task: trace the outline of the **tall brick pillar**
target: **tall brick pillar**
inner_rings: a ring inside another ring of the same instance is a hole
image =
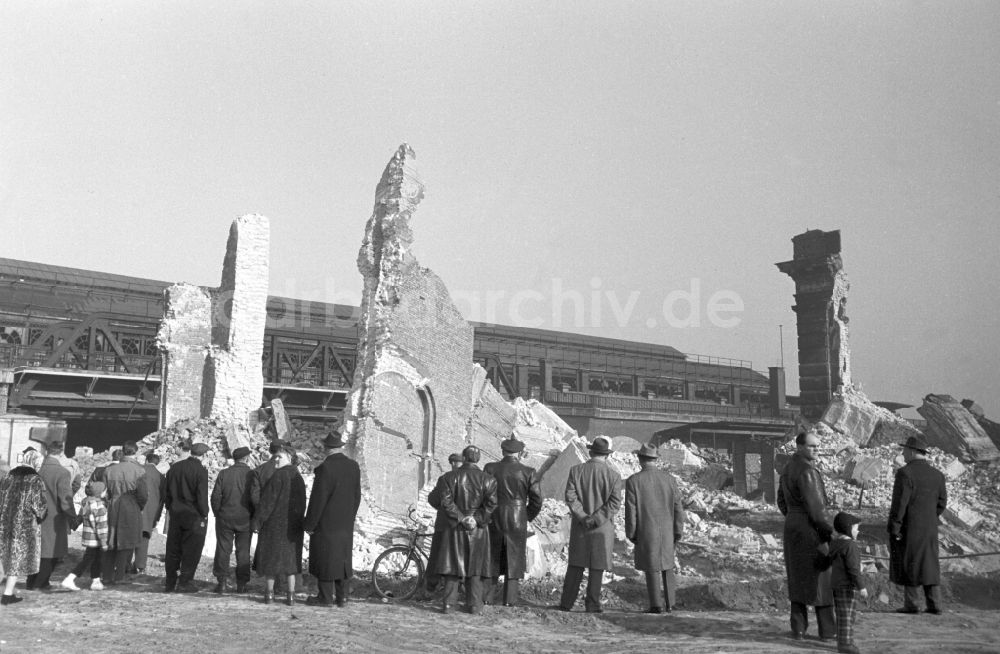
[[[258,215],[245,215],[235,220],[231,226],[220,287],[212,296],[211,347],[208,352],[202,396],[202,416],[243,424],[248,423],[250,414],[260,408],[263,388],[262,356],[269,278],[269,224],[266,217]]]
[[[164,290],[164,313],[157,336],[157,342],[161,354],[162,368],[159,421],[159,428],[165,428],[182,419],[197,419],[201,417],[201,397],[206,355],[211,338],[211,301],[209,293],[200,287],[188,284],[176,284]]]
[[[840,231],[810,230],[793,238],[793,260],[776,264],[780,271],[792,277],[796,286],[794,311],[797,315],[797,325],[801,414],[811,421],[819,420],[838,387],[850,385],[850,353],[848,343],[848,319],[846,313],[846,296],[850,285],[842,269]]]

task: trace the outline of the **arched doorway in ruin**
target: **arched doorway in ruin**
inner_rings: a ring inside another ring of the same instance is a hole
[[[378,374],[371,383],[372,388],[370,409],[375,428],[366,431],[363,443],[359,443],[369,486],[377,505],[389,513],[403,514],[409,505],[417,501],[420,490],[431,480],[434,442],[435,414],[433,395],[426,386],[416,387],[406,376],[394,371]]]

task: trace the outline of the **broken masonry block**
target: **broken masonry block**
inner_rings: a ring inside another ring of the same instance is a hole
[[[977,512],[970,506],[962,501],[953,501],[946,508],[943,513],[944,517],[959,526],[967,530],[973,530],[984,520],[984,516]]]

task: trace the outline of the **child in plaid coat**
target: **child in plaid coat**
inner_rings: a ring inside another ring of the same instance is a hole
[[[100,578],[101,568],[102,550],[106,550],[108,545],[108,512],[104,498],[105,484],[100,481],[90,481],[86,488],[87,497],[82,501],[79,517],[82,521],[82,531],[81,544],[86,548],[83,558],[73,570],[62,582],[63,587],[75,591],[80,589],[74,583],[77,576],[83,575],[89,568],[92,581],[90,590],[103,590],[103,585]]]
[[[854,643],[853,632],[857,609],[858,597],[867,598],[868,594],[860,571],[860,551],[856,541],[861,520],[843,511],[835,515],[834,524],[835,533],[829,545],[829,552],[826,558],[827,567],[832,566],[831,576],[837,624],[837,634],[838,652],[848,654],[859,654],[859,650]]]

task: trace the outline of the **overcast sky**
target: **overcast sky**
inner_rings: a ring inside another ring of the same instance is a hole
[[[418,259],[442,277],[468,318],[668,344],[685,352],[747,360],[760,371],[780,361],[779,325],[783,325],[789,392],[797,393],[793,282],[773,265],[792,257],[791,237],[808,229],[842,230],[844,265],[852,286],[848,302],[855,379],[872,398],[918,404],[928,392],[975,399],[1000,421],[997,283],[1000,276],[1000,3],[996,2],[494,2],[42,2],[7,0],[0,7],[0,256],[158,279],[217,286],[230,221],[243,213],[261,213],[271,220],[271,292],[298,298],[358,303],[362,284],[355,260],[382,169],[401,142],[412,145],[427,194],[412,222]]]

